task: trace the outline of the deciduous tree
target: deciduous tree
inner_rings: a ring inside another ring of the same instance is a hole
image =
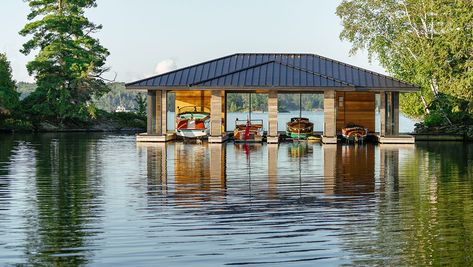
[[[421,93],[403,95],[401,99],[401,109],[410,116],[421,116],[432,110],[443,114],[447,121],[457,113],[473,113],[473,2],[464,0],[345,0],[338,6],[336,13],[342,19],[343,29],[340,35],[341,39],[350,41],[352,45],[352,54],[363,48],[368,51],[370,58],[376,57],[384,68],[397,78],[420,85]]]

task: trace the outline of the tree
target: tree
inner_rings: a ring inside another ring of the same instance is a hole
[[[457,113],[473,114],[473,32],[473,2],[458,0],[390,0],[386,1],[374,0],[344,0],[338,7],[336,13],[342,19],[343,29],[340,35],[340,39],[349,41],[353,44],[351,52],[354,53],[361,49],[366,49],[371,60],[374,55],[386,70],[397,78],[417,84],[421,87],[421,92],[416,94],[406,94],[401,96],[401,109],[409,115],[418,117],[424,115],[432,110],[442,113],[447,121]]]
[[[137,112],[139,115],[146,116],[147,102],[147,101],[146,97],[141,94],[140,92],[135,95],[135,100],[137,107]]]
[[[36,77],[37,89],[27,100],[33,112],[48,116],[53,116],[62,120],[69,118],[85,118],[90,115],[88,111],[92,110],[90,101],[92,96],[102,94],[108,90],[102,75],[108,69],[104,66],[106,58],[109,54],[108,50],[101,45],[99,41],[90,36],[103,27],[90,22],[84,15],[84,9],[96,6],[95,0],[27,0],[32,11],[28,16],[29,21],[19,33],[24,36],[31,35],[31,39],[24,44],[21,52],[27,55],[39,48],[39,52],[33,60],[27,64],[28,71]]]
[[[0,113],[5,112],[10,112],[18,106],[19,102],[19,94],[16,90],[15,82],[12,78],[12,71],[10,63],[7,59],[6,54],[0,53]]]

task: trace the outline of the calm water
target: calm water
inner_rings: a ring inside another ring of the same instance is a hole
[[[270,266],[407,265],[440,265],[473,266],[473,146],[460,143],[419,143],[414,146],[337,146],[314,144],[253,145],[248,147],[231,143],[220,145],[173,143],[166,144],[136,144],[132,135],[96,134],[47,134],[43,135],[0,135],[0,265],[85,266],[215,266],[230,265]]]

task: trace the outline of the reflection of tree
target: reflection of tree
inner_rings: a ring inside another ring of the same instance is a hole
[[[9,175],[8,167],[12,153],[13,153],[14,144],[13,135],[0,135],[0,148],[1,146],[0,153],[0,206],[5,209],[6,203],[5,203],[9,198],[7,194],[9,192],[8,188],[11,182]]]
[[[360,194],[359,203],[351,202],[351,209],[357,212],[356,219],[344,224],[342,237],[346,250],[355,253],[352,264],[357,265],[419,266],[436,265],[470,266],[473,253],[473,210],[472,170],[473,145],[463,146],[463,144],[439,144],[431,145],[417,144],[415,149],[408,150],[392,147],[388,149],[380,147],[380,190],[379,195],[374,200]]]
[[[96,180],[94,164],[100,163],[95,157],[97,148],[95,143],[85,135],[70,135],[62,135],[56,139],[57,136],[44,135],[39,138],[37,148],[35,209],[37,214],[30,214],[27,220],[29,228],[28,235],[27,255],[29,264],[34,265],[61,266],[76,266],[86,264],[92,252],[86,249],[90,238],[98,232],[90,227],[90,223],[96,223],[98,206],[97,199],[100,186]]]
[[[406,232],[404,236],[404,251],[406,263],[419,265],[441,265],[445,264],[457,266],[471,265],[471,255],[473,255],[473,214],[472,165],[470,161],[473,157],[473,146],[460,144],[444,144],[438,143],[433,146],[426,144],[417,145],[416,153],[401,170],[401,174],[409,174],[410,180],[401,180],[400,187],[408,190],[400,190],[400,207],[402,211],[400,220]]]

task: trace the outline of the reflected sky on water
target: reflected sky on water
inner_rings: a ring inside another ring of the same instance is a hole
[[[418,143],[414,145],[322,145],[318,143],[284,143],[277,145],[256,144],[250,145],[227,143],[222,145],[203,143],[136,144],[132,135],[103,134],[43,134],[39,135],[0,135],[0,265],[95,266],[147,266],[159,263],[165,266],[206,266],[237,265],[273,266],[354,265],[472,265],[473,239],[473,144],[453,143]]]

